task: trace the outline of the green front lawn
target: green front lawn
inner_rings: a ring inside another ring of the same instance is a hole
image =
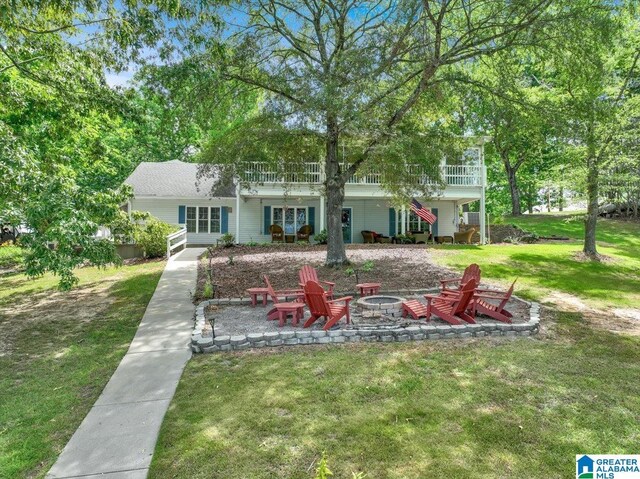
[[[400,344],[288,349],[284,351],[196,356],[188,365],[161,432],[150,477],[159,478],[313,478],[314,465],[325,451],[335,478],[350,478],[353,472],[364,471],[367,478],[408,478],[571,477],[575,469],[575,455],[584,452],[611,453],[635,453],[640,439],[640,339],[589,329],[576,314],[562,314],[551,338],[504,340],[443,341]]]
[[[434,251],[436,260],[461,270],[473,262],[480,264],[484,280],[496,280],[505,286],[518,277],[517,293],[524,297],[543,300],[556,290],[573,295],[593,307],[627,307],[638,308],[640,304],[640,224],[616,220],[601,220],[598,224],[597,234],[599,252],[607,257],[603,262],[587,261],[579,257],[582,246],[579,240],[583,233],[583,225],[578,216],[544,215],[534,215],[507,219],[522,228],[546,236],[554,235],[573,237],[577,241],[541,243],[531,245],[443,246]]]
[[[163,270],[164,262],[153,262],[104,270],[85,268],[77,270],[80,285],[69,293],[56,291],[57,279],[50,275],[31,281],[21,274],[0,278],[0,398],[0,478],[43,477],[97,398],[126,351]]]

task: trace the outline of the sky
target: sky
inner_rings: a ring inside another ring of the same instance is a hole
[[[111,87],[125,86],[129,86],[129,81],[133,78],[134,72],[132,68],[128,70],[118,73],[112,72],[107,70],[105,73],[105,77],[107,84]]]

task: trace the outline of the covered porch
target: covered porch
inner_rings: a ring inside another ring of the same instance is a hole
[[[465,204],[480,200],[481,221],[483,217],[484,203],[483,198],[463,197],[450,198],[446,197],[427,201],[418,199],[425,208],[429,208],[438,218],[435,224],[429,225],[407,207],[395,208],[387,197],[361,197],[347,196],[343,204],[342,215],[343,240],[346,244],[366,242],[362,232],[373,232],[390,237],[416,232],[431,233],[432,237],[439,236],[452,236],[460,230],[460,207]],[[325,200],[323,196],[311,194],[271,195],[259,196],[238,194],[236,208],[235,235],[238,243],[268,242],[272,240],[270,229],[273,224],[283,229],[285,242],[294,242],[301,227],[307,225],[311,227],[311,239],[327,227]],[[484,242],[484,220],[481,229],[481,241]]]

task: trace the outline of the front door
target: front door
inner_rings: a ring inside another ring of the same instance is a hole
[[[343,240],[345,244],[352,243],[352,208],[342,208],[342,226]]]

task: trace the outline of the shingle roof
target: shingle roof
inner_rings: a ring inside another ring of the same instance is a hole
[[[209,175],[201,178],[197,177],[199,165],[195,163],[188,163],[177,160],[163,162],[141,162],[134,171],[124,182],[133,188],[134,196],[139,197],[151,196],[162,197],[188,198],[205,197],[235,197],[235,189],[233,185],[218,185],[212,192],[216,177]]]

